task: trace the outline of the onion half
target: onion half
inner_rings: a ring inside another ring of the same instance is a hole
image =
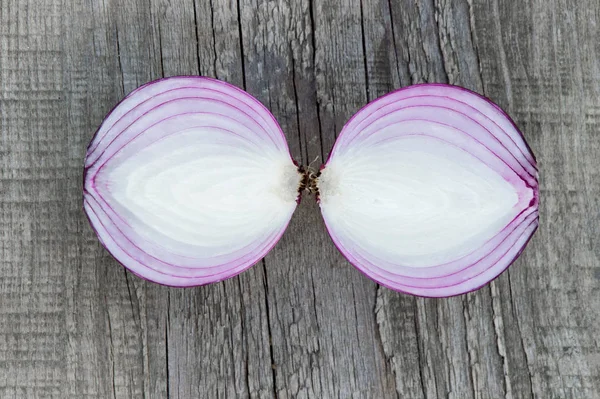
[[[459,87],[440,84],[422,84],[400,89],[378,99],[364,107],[344,126],[326,163],[322,166],[318,182],[320,206],[329,234],[342,254],[364,274],[383,285],[398,291],[426,297],[445,297],[473,291],[495,278],[518,257],[538,226],[538,173],[535,158],[515,124],[499,107],[480,95]]]
[[[284,135],[270,112],[252,96],[230,84],[204,77],[175,77],[152,82],[133,91],[106,118],[90,143],[85,162],[84,185],[84,209],[101,242],[116,259],[136,275],[158,283],[174,286],[196,286],[219,281],[237,275],[263,258],[281,237],[299,200],[298,187],[302,177],[290,155]]]

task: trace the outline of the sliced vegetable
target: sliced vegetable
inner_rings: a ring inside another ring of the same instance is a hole
[[[283,133],[271,113],[252,96],[226,83],[203,77],[175,77],[152,82],[132,92],[107,116],[90,144],[86,157],[84,181],[84,209],[99,238],[111,254],[132,272],[151,281],[172,286],[193,286],[216,282],[237,275],[260,260],[280,240],[304,189],[316,193],[328,232],[341,253],[364,274],[391,289],[420,296],[443,297],[472,291],[494,279],[518,257],[538,226],[538,172],[535,157],[516,126],[502,110],[486,98],[460,87],[438,84],[417,85],[395,91],[365,106],[343,128],[328,159],[319,173],[298,166],[291,157]]]
[[[497,276],[515,260],[531,237],[538,225],[538,190],[536,161],[522,135],[507,115],[497,106],[481,96],[460,87],[437,84],[426,84],[413,86],[393,92],[369,104],[357,113],[344,127],[318,179],[320,206],[328,230],[335,244],[345,257],[367,276],[392,289],[416,295],[435,297],[456,295],[477,289]]]
[[[298,188],[302,176],[297,170],[281,130],[269,111],[250,95],[224,82],[202,77],[176,77],[153,82],[134,91],[119,104],[104,121],[90,144],[85,163],[84,194],[84,208],[101,241],[117,260],[137,275],[155,282],[175,286],[193,286],[216,282],[236,275],[259,261],[276,243],[284,232],[299,199]]]

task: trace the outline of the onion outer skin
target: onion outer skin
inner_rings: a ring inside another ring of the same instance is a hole
[[[534,155],[521,132],[507,113],[489,99],[465,88],[443,84],[420,84],[402,88],[381,97],[366,105],[353,116],[342,129],[326,162],[321,167],[321,172],[326,173],[328,165],[340,154],[360,147],[360,134],[379,119],[377,113],[387,116],[403,109],[399,104],[394,112],[394,104],[405,102],[418,97],[434,99],[440,102],[448,101],[448,108],[453,109],[452,102],[459,98],[467,103],[455,104],[455,108],[465,109],[472,108],[479,121],[495,128],[493,133],[488,132],[488,139],[496,139],[511,157],[505,164],[514,165],[525,186],[532,191],[531,202],[512,220],[516,221],[524,211],[527,215],[514,228],[514,234],[506,233],[514,243],[504,254],[498,254],[501,243],[477,261],[464,264],[460,271],[444,275],[443,266],[435,265],[426,268],[409,270],[411,268],[398,265],[400,271],[396,274],[380,271],[376,264],[356,258],[350,254],[350,250],[342,245],[335,226],[325,218],[325,226],[336,247],[348,261],[367,277],[392,290],[421,297],[447,297],[459,295],[474,291],[484,286],[497,277],[519,257],[533,236],[539,225],[539,216],[538,212],[539,194],[537,162]],[[472,272],[479,264],[494,255],[500,259],[483,270]],[[386,114],[382,110],[387,108],[393,110]],[[455,281],[450,284],[444,283],[451,278]],[[376,130],[370,133],[373,137],[377,134]],[[502,233],[504,229],[497,233],[495,237]],[[321,208],[324,212],[323,204],[321,200]],[[460,258],[454,262],[460,263]]]
[[[233,259],[222,264],[201,269],[187,267],[179,268],[186,272],[179,275],[175,272],[149,267],[129,252],[137,245],[125,235],[126,240],[115,239],[107,231],[105,225],[110,223],[119,230],[118,224],[102,209],[102,197],[99,193],[96,178],[106,162],[110,162],[113,156],[106,160],[102,160],[103,155],[117,139],[123,136],[125,131],[158,108],[172,101],[176,103],[183,99],[174,94],[169,101],[161,102],[137,116],[133,117],[137,111],[161,96],[168,96],[170,92],[184,91],[193,102],[195,97],[202,98],[210,102],[212,97],[218,97],[233,114],[233,119],[253,121],[253,140],[261,142],[268,154],[274,154],[295,171],[296,163],[292,158],[284,135],[272,114],[256,99],[244,91],[223,81],[201,76],[176,76],[152,81],[137,88],[120,101],[107,115],[91,140],[87,150],[83,178],[83,192],[84,212],[101,243],[113,257],[127,269],[139,277],[163,285],[178,287],[193,287],[218,282],[236,276],[260,261],[278,242],[286,228],[300,196],[295,193],[296,197],[284,222],[274,227],[269,237],[259,237],[251,243],[252,249],[241,255],[240,261]],[[122,126],[122,131],[112,131],[114,126],[128,117],[132,117],[134,122]],[[178,262],[168,263],[170,259],[155,259],[172,265],[173,270],[179,270]],[[161,122],[171,117],[182,117],[174,111],[173,115],[163,115]],[[132,141],[121,147],[116,148],[116,155]],[[147,127],[133,140],[144,135]],[[111,208],[105,201],[104,205]],[[197,272],[197,276],[191,276]]]

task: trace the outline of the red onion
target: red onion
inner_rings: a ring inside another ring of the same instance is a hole
[[[295,165],[281,129],[270,112],[249,94],[224,82],[202,77],[175,77],[152,82],[132,92],[107,116],[90,144],[86,157],[84,183],[84,209],[100,240],[112,255],[133,273],[157,283],[175,286],[194,286],[215,282],[237,275],[263,258],[282,236],[304,188],[316,193],[327,228],[339,251],[364,274],[391,289],[422,296],[450,296],[474,290],[496,277],[519,256],[538,225],[538,190],[536,160],[521,134],[507,115],[489,100],[462,88],[436,84],[413,86],[393,92],[365,106],[345,125],[321,173],[313,173]]]
[[[175,77],[152,82],[132,92],[105,119],[89,146],[85,164],[84,191],[84,209],[101,242],[116,259],[135,274],[158,283],[174,286],[193,286],[216,282],[237,275],[263,258],[281,237],[297,204],[299,183],[302,177],[290,156],[285,137],[271,113],[249,94],[227,83],[203,77]]]
[[[538,226],[538,175],[535,158],[515,124],[499,107],[480,95],[459,87],[440,84],[422,84],[401,89],[380,98],[364,107],[345,125],[319,177],[320,205],[327,228],[336,246],[349,261],[370,278],[392,289],[420,296],[445,297],[473,291],[495,278],[518,257]]]

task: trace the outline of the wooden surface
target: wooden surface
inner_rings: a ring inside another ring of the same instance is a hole
[[[0,0],[0,399],[9,398],[447,398],[600,398],[600,2],[589,0]],[[522,257],[500,278],[475,293],[444,300],[420,299],[389,291],[368,280],[343,259],[327,236],[316,203],[303,201],[284,237],[264,261],[238,277],[216,285],[191,289],[171,289],[145,282],[123,270],[98,243],[81,210],[82,163],[87,143],[109,109],[136,86],[160,77],[180,74],[199,74],[217,77],[246,89],[271,109],[286,133],[294,157],[306,164],[326,156],[345,121],[365,103],[395,88],[419,82],[448,82],[463,85],[491,97],[515,118],[538,157],[541,174],[541,226]]]

